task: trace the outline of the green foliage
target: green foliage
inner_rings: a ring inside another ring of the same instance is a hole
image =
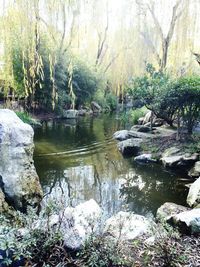
[[[158,73],[151,64],[147,64],[146,69],[146,73],[143,77],[139,77],[132,80],[129,86],[128,93],[134,97],[134,99],[140,99],[145,106],[149,109],[153,111],[156,116],[163,119],[172,127],[174,121],[181,118],[183,122],[183,126],[186,126],[188,133],[192,133],[193,128],[198,120],[200,116],[200,78],[195,76],[187,77],[182,77],[178,79],[173,79],[164,73],[159,71]]]
[[[94,237],[92,236],[91,238],[87,240],[83,249],[78,255],[82,260],[84,262],[84,266],[90,267],[94,267],[123,266],[130,266],[126,259],[124,258],[126,258],[122,251],[122,244],[113,240],[110,238],[102,237],[104,236]]]
[[[200,77],[192,76],[188,77],[185,77],[181,78],[174,82],[174,84],[171,88],[170,90],[171,94],[171,100],[173,96],[173,102],[172,104],[177,106],[177,109],[189,133],[191,134],[195,125],[200,118]]]
[[[23,122],[28,124],[32,124],[33,120],[31,116],[26,112],[23,112],[17,111],[16,114]]]
[[[121,115],[120,119],[121,119],[123,123],[127,123],[133,125],[134,125],[138,123],[138,119],[142,117],[144,117],[147,112],[147,108],[144,106],[145,107],[134,109],[135,110],[130,110],[127,112],[123,112]]]
[[[117,96],[115,95],[111,92],[109,91],[107,94],[103,88],[103,83],[102,86],[96,93],[94,97],[94,100],[104,109],[102,110],[108,111],[112,111],[116,110],[117,106]]]

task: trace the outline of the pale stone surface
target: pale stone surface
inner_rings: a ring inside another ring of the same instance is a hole
[[[190,187],[189,192],[187,198],[187,202],[189,206],[194,207],[198,205],[199,203],[200,205],[200,176]]]
[[[134,138],[136,139],[131,138],[126,140],[125,140],[118,143],[118,148],[120,152],[124,155],[130,156],[134,156],[138,155],[138,151],[139,152],[141,148],[141,144],[143,141],[144,140],[137,138],[139,139]]]
[[[118,131],[113,134],[113,138],[117,140],[122,141],[127,139],[131,136],[129,136],[129,131],[127,130],[121,130],[119,131]]]
[[[144,234],[150,233],[153,225],[153,223],[143,216],[134,214],[135,213],[127,212],[123,212],[121,211],[107,220],[105,224],[104,233],[109,235],[115,238],[123,240],[132,240]]]
[[[144,154],[140,155],[134,158],[135,161],[140,162],[146,163],[149,162],[154,162],[158,161],[155,159],[153,159],[152,154]]]
[[[173,168],[176,167],[187,167],[195,163],[198,159],[198,154],[196,153],[192,154],[188,153],[185,153],[178,148],[176,147],[172,147],[167,149],[163,152],[161,160],[164,166],[167,167]]]
[[[28,205],[32,205],[34,206],[38,205],[42,197],[42,191],[38,176],[35,169],[33,162],[33,152],[34,148],[33,141],[33,136],[34,132],[31,126],[22,122],[14,112],[3,108],[0,112],[0,182],[1,188],[4,193],[11,201],[16,208],[23,209]]]
[[[5,200],[5,196],[1,189],[0,190],[0,213],[1,213],[7,210],[8,209],[8,205]]]
[[[95,200],[91,199],[90,200],[80,204],[75,207],[68,207],[66,208],[58,214],[51,215],[48,221],[46,220],[39,220],[34,223],[33,226],[36,229],[47,229],[47,223],[51,227],[55,227],[60,226],[60,230],[66,247],[73,250],[77,250],[81,248],[81,247],[89,236],[99,231],[100,226],[100,220],[102,215],[102,211],[100,207]]]
[[[195,162],[195,163],[194,167],[190,170],[188,174],[190,175],[188,176],[194,177],[195,177],[195,178],[200,176],[200,161],[199,161]]]
[[[200,209],[198,208],[183,212],[173,216],[172,219],[173,219],[173,223],[179,227],[181,231],[187,233],[191,234],[200,233]]]
[[[157,219],[166,221],[170,219],[173,216],[180,213],[185,211],[190,210],[190,209],[184,206],[180,205],[179,205],[171,202],[167,202],[165,203],[157,210],[157,214],[156,215]]]
[[[101,107],[97,102],[93,101],[91,103],[91,108],[94,113],[98,113],[102,112],[102,108]]]
[[[70,109],[68,110],[63,110],[62,117],[68,119],[73,119],[77,118],[78,114],[79,114],[78,110]]]

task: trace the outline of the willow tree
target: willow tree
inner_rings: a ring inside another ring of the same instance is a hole
[[[169,29],[166,35],[164,33],[155,11],[155,3],[153,0],[149,1],[145,4],[141,1],[136,0],[137,5],[141,8],[147,10],[151,16],[153,23],[153,24],[160,39],[161,43],[161,50],[162,52],[160,53],[159,49],[155,46],[154,41],[151,36],[150,36],[146,30],[142,32],[141,33],[141,34],[150,47],[152,51],[152,52],[155,56],[160,69],[162,71],[166,68],[167,64],[168,54],[170,45],[174,34],[175,28],[176,25],[178,20],[182,14],[182,8],[180,11],[180,8],[183,4],[183,0],[177,0],[174,6],[173,7],[172,15],[170,20]]]

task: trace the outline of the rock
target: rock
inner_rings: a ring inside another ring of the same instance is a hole
[[[151,121],[152,111],[151,111],[147,112],[147,113],[144,118],[143,122],[143,126],[144,125],[149,122]],[[153,113],[153,119],[154,121],[156,117]]]
[[[187,198],[187,202],[189,206],[194,207],[198,205],[199,203],[200,205],[200,176],[190,187],[189,192]]]
[[[152,132],[151,131],[150,127],[143,125],[140,127],[138,127],[140,128],[136,131],[146,133],[148,132]]]
[[[86,109],[80,109],[82,110],[78,110],[78,116],[85,116],[89,113],[88,112]]]
[[[196,153],[193,154],[187,153],[182,152],[179,148],[173,147],[170,148],[165,150],[162,156],[161,160],[164,166],[167,167],[171,168],[178,167],[184,167],[186,168],[192,165],[196,161],[198,160],[198,154]]]
[[[63,211],[61,211],[59,215],[55,214],[50,217],[48,221],[36,221],[34,225],[34,229],[38,229],[47,228],[47,223],[51,227],[55,227],[60,225],[60,230],[64,241],[64,245],[69,249],[74,250],[79,250],[83,246],[86,239],[88,239],[91,234],[98,232],[99,228],[100,219],[102,214],[102,211],[98,204],[92,199],[83,203],[82,203],[74,208],[68,207]]]
[[[156,118],[153,122],[153,127],[159,127],[163,125],[164,124],[164,120],[159,118]]]
[[[104,234],[109,235],[117,239],[126,240],[132,240],[139,236],[146,234],[151,232],[150,228],[152,228],[152,223],[147,219],[143,216],[134,214],[135,213],[127,212],[123,212],[121,211],[107,220],[105,224],[104,233]]]
[[[151,134],[153,133],[148,133],[140,132],[136,131],[138,130],[138,128],[136,129],[134,125],[129,132],[129,138],[131,137],[136,138],[140,138],[145,139],[149,138],[153,138],[155,137]]]
[[[138,125],[142,125],[144,120],[144,117],[142,117],[138,119]]]
[[[167,149],[163,152],[162,157],[168,157],[176,155],[179,155],[180,151],[180,148],[175,147],[171,147]]]
[[[182,212],[172,217],[172,223],[179,228],[181,232],[188,234],[199,234],[200,232],[200,209],[198,208],[187,211],[183,212]]]
[[[5,200],[5,196],[0,187],[0,215],[3,211],[4,212],[8,209],[8,205]]]
[[[182,212],[190,210],[190,209],[184,206],[175,204],[176,203],[167,202],[163,204],[157,211],[156,217],[158,220],[162,220],[166,221],[170,219],[173,216]]]
[[[99,221],[101,217],[102,211],[98,204],[92,199],[90,200],[85,202],[77,206],[73,209],[68,207],[65,211],[64,216],[64,222],[61,227],[63,233],[64,241],[65,246],[71,249],[76,250],[80,249],[80,248],[84,243],[89,236],[99,230]]]
[[[68,110],[63,110],[62,114],[62,118],[69,119],[73,119],[77,118],[78,114],[78,110],[70,109]]]
[[[143,141],[144,140],[137,138],[139,139],[135,139],[131,138],[132,139],[129,139],[122,141],[118,143],[118,148],[121,153],[126,156],[136,156],[139,152],[141,148],[141,144]]]
[[[3,192],[13,205],[16,209],[26,209],[27,205],[37,206],[40,202],[42,197],[42,191],[38,176],[35,169],[33,162],[33,151],[34,147],[33,140],[33,136],[34,132],[31,126],[22,122],[14,112],[3,108],[0,112],[0,152],[0,186]]]
[[[97,102],[93,101],[91,103],[91,108],[94,113],[101,113],[102,112],[102,108],[101,107]]]
[[[162,157],[161,160],[164,166],[166,167],[173,168],[177,167],[182,158],[182,156],[170,156],[168,157]]]
[[[127,130],[120,130],[122,131],[118,131],[113,134],[113,138],[117,140],[122,141],[127,139],[131,136],[129,136],[129,131]]]
[[[146,163],[149,162],[157,162],[157,160],[152,158],[152,154],[144,154],[140,155],[134,158],[135,161]]]
[[[196,178],[200,176],[200,161],[196,161],[198,162],[195,162],[195,164],[193,168],[189,171],[188,175],[193,178]]]

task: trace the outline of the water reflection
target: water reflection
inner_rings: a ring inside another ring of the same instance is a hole
[[[75,205],[88,199],[93,198],[102,206],[106,213],[110,215],[128,206],[132,210],[137,213],[147,215],[152,215],[160,205],[166,201],[173,201],[177,203],[184,204],[186,193],[184,187],[177,184],[177,175],[167,172],[158,165],[137,165],[130,159],[124,159],[117,150],[115,141],[112,138],[112,134],[121,127],[114,117],[107,116],[103,116],[99,118],[82,118],[75,122],[65,121],[56,121],[44,122],[42,128],[35,131],[35,164],[46,196],[53,198],[58,202],[60,196],[64,194],[67,205]]]

